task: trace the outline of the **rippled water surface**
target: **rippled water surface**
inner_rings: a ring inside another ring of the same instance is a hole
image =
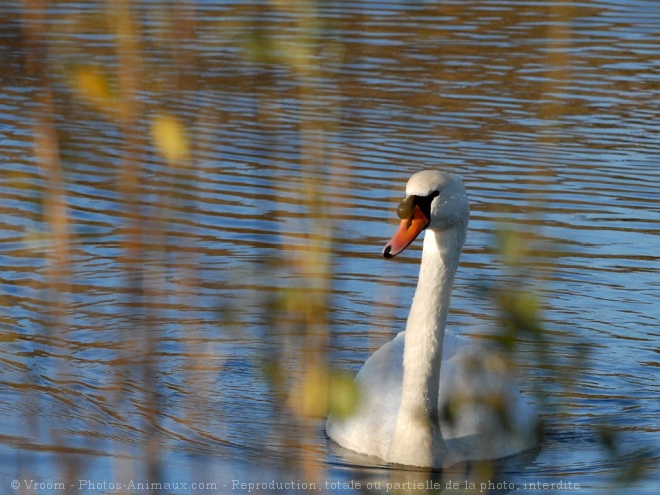
[[[394,1],[380,2],[49,2],[44,12],[6,2],[0,9],[0,267],[0,493],[383,493],[472,493],[484,492],[549,493],[582,493],[657,493],[660,452],[660,6],[655,0],[562,2]],[[411,172],[436,167],[462,175],[471,199],[470,230],[455,285],[449,325],[474,339],[493,342],[501,314],[489,288],[528,287],[542,299],[541,322],[547,343],[540,355],[534,339],[523,337],[510,357],[517,363],[521,386],[546,419],[547,434],[539,450],[494,465],[459,466],[440,474],[394,469],[343,451],[325,438],[322,419],[326,372],[353,375],[372,352],[403,328],[416,281],[421,242],[390,262],[379,254],[397,224],[395,209]]]

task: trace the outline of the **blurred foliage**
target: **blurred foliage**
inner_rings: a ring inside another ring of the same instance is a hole
[[[208,115],[182,117],[175,107],[196,88],[194,70],[201,70],[186,43],[203,41],[196,31],[194,4],[185,1],[161,2],[162,18],[147,19],[141,3],[124,0],[103,5],[101,18],[72,10],[69,29],[108,38],[107,46],[89,51],[77,44],[53,63],[53,52],[66,49],[54,42],[66,33],[49,31],[45,15],[51,3],[23,1],[21,13],[28,67],[37,81],[39,111],[34,130],[35,161],[45,182],[41,188],[46,235],[32,234],[39,244],[50,242],[47,264],[48,290],[54,333],[67,327],[72,306],[66,295],[71,294],[72,229],[61,155],[67,135],[60,123],[68,114],[55,105],[53,78],[60,74],[75,97],[120,130],[115,188],[124,209],[117,212],[120,222],[121,261],[127,268],[126,281],[132,296],[128,319],[135,332],[116,344],[120,350],[111,405],[118,407],[128,396],[131,376],[141,377],[144,415],[150,437],[146,442],[149,475],[158,478],[162,443],[164,394],[157,377],[162,354],[157,322],[166,319],[150,304],[167,290],[166,258],[174,251],[181,256],[175,275],[182,285],[173,296],[186,303],[196,292],[195,259],[173,249],[186,240],[168,238],[167,216],[154,206],[169,206],[176,200],[173,193],[156,194],[159,179],[183,188],[186,179],[195,180],[196,130],[203,127]],[[327,176],[347,174],[349,165],[336,162],[328,148],[329,137],[337,132],[331,114],[342,110],[325,107],[317,90],[326,63],[339,61],[343,55],[341,42],[328,36],[315,2],[275,0],[255,6],[245,5],[245,14],[216,28],[220,31],[239,34],[242,57],[257,64],[274,64],[288,68],[296,89],[281,98],[295,98],[301,117],[295,128],[299,138],[303,217],[313,219],[303,226],[299,247],[290,255],[285,246],[267,268],[292,274],[289,284],[263,301],[269,347],[258,360],[275,396],[280,433],[290,444],[290,469],[299,468],[307,480],[322,480],[325,466],[305,451],[318,444],[319,422],[330,411],[340,416],[351,414],[360,398],[351,375],[335,370],[329,358],[335,224],[324,187]],[[502,226],[495,239],[496,251],[503,266],[505,284],[486,287],[486,292],[501,313],[501,332],[495,337],[513,363],[519,346],[532,345],[539,365],[549,373],[561,374],[550,351],[561,339],[547,330],[543,320],[543,280],[548,273],[535,271],[538,259],[561,256],[552,241],[532,232]],[[588,365],[588,347],[575,344],[571,364],[560,368],[573,370],[557,380],[569,388],[574,376]],[[141,163],[146,148],[176,172],[170,177],[147,177]],[[263,28],[265,12],[276,13],[290,21],[292,34],[284,41]],[[226,329],[241,330],[240,310],[228,303],[220,312],[219,324]],[[236,77],[226,84],[276,85],[277,72],[265,70],[253,78]],[[604,426],[598,429],[600,440],[613,457],[620,456],[616,431]],[[466,475],[477,480],[490,479],[495,470],[494,463],[476,463]],[[644,467],[636,456],[620,477],[622,483],[638,479]],[[191,390],[204,373],[204,363],[189,363]],[[548,405],[542,390],[535,392],[544,409]],[[6,331],[0,340],[13,341],[17,336]],[[284,201],[283,193],[274,192],[274,201]],[[449,109],[462,103],[442,100]],[[256,106],[278,105],[265,99]],[[79,474],[72,468],[68,478],[74,480]],[[149,49],[158,55],[146,61]],[[319,112],[327,112],[326,118],[313,118]],[[392,477],[410,475],[405,472],[393,472]],[[153,59],[163,60],[163,71]],[[208,349],[194,351],[207,357]],[[149,19],[152,35],[146,35]]]
[[[592,357],[591,345],[587,340],[574,342],[573,329],[557,328],[549,329],[546,323],[543,298],[544,284],[554,277],[553,270],[558,267],[557,260],[570,253],[570,248],[544,236],[529,227],[523,230],[514,228],[506,224],[501,224],[495,234],[495,250],[501,264],[502,274],[500,283],[486,286],[485,294],[492,300],[499,311],[500,317],[499,331],[494,336],[496,342],[501,345],[512,364],[516,363],[516,353],[523,348],[532,349],[534,366],[542,370],[549,379],[534,383],[533,394],[543,417],[562,416],[566,408],[560,403],[552,404],[548,399],[552,387],[558,387],[560,391],[559,397],[572,397],[580,395],[577,385],[590,368]],[[618,428],[604,419],[592,426],[594,439],[599,444],[612,463],[618,466],[617,475],[610,481],[612,488],[628,490],[646,476],[653,455],[646,444],[637,446],[631,450],[622,448],[625,443]]]
[[[72,79],[72,87],[79,97],[84,99],[93,105],[99,110],[111,113],[117,105],[117,96],[112,94],[109,85],[107,77],[98,67],[88,66],[81,66],[76,68],[75,72]]]
[[[171,165],[176,166],[188,160],[190,156],[190,148],[184,124],[173,115],[159,114],[153,117],[151,124],[151,134],[152,140],[156,148],[166,161]]]

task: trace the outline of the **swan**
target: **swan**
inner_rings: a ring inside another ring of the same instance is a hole
[[[415,173],[407,183],[405,197],[398,207],[398,216],[402,219],[398,230],[383,250],[384,258],[392,258],[404,250],[425,230],[419,279],[405,329],[370,356],[355,378],[360,400],[356,411],[347,418],[329,414],[326,425],[326,434],[340,446],[362,454],[375,456],[388,463],[430,468],[443,468],[462,461],[495,459],[512,455],[534,447],[539,441],[539,420],[536,413],[523,398],[503,359],[466,339],[445,330],[452,286],[466,235],[469,216],[469,203],[462,179],[453,174],[432,170]]]

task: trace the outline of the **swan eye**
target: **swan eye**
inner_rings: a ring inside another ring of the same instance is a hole
[[[439,191],[435,191],[430,194],[426,196],[415,196],[415,204],[419,206],[426,216],[430,218],[430,214],[431,204],[434,199],[440,195]]]
[[[402,200],[397,209],[397,214],[400,219],[407,219],[411,217],[413,208],[417,205],[424,211],[427,216],[429,216],[430,208],[431,203],[435,197],[439,196],[439,191],[435,191],[427,196],[419,196],[413,195],[407,196]]]
[[[406,219],[411,217],[413,208],[415,203],[416,196],[407,196],[402,200],[397,209],[397,214],[400,219]]]

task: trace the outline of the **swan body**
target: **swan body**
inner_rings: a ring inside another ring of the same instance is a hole
[[[503,359],[463,338],[445,330],[452,285],[466,234],[469,215],[468,199],[461,179],[454,175],[437,171],[424,171],[413,175],[408,182],[405,197],[397,211],[402,220],[398,231],[382,252],[387,259],[399,254],[425,229],[425,235],[419,279],[405,330],[370,356],[355,379],[360,395],[359,407],[350,417],[340,418],[330,415],[325,428],[328,436],[342,446],[359,453],[375,456],[387,462],[422,467],[442,468],[466,460],[496,459],[524,451],[538,444],[538,418],[534,410],[525,402]]]

